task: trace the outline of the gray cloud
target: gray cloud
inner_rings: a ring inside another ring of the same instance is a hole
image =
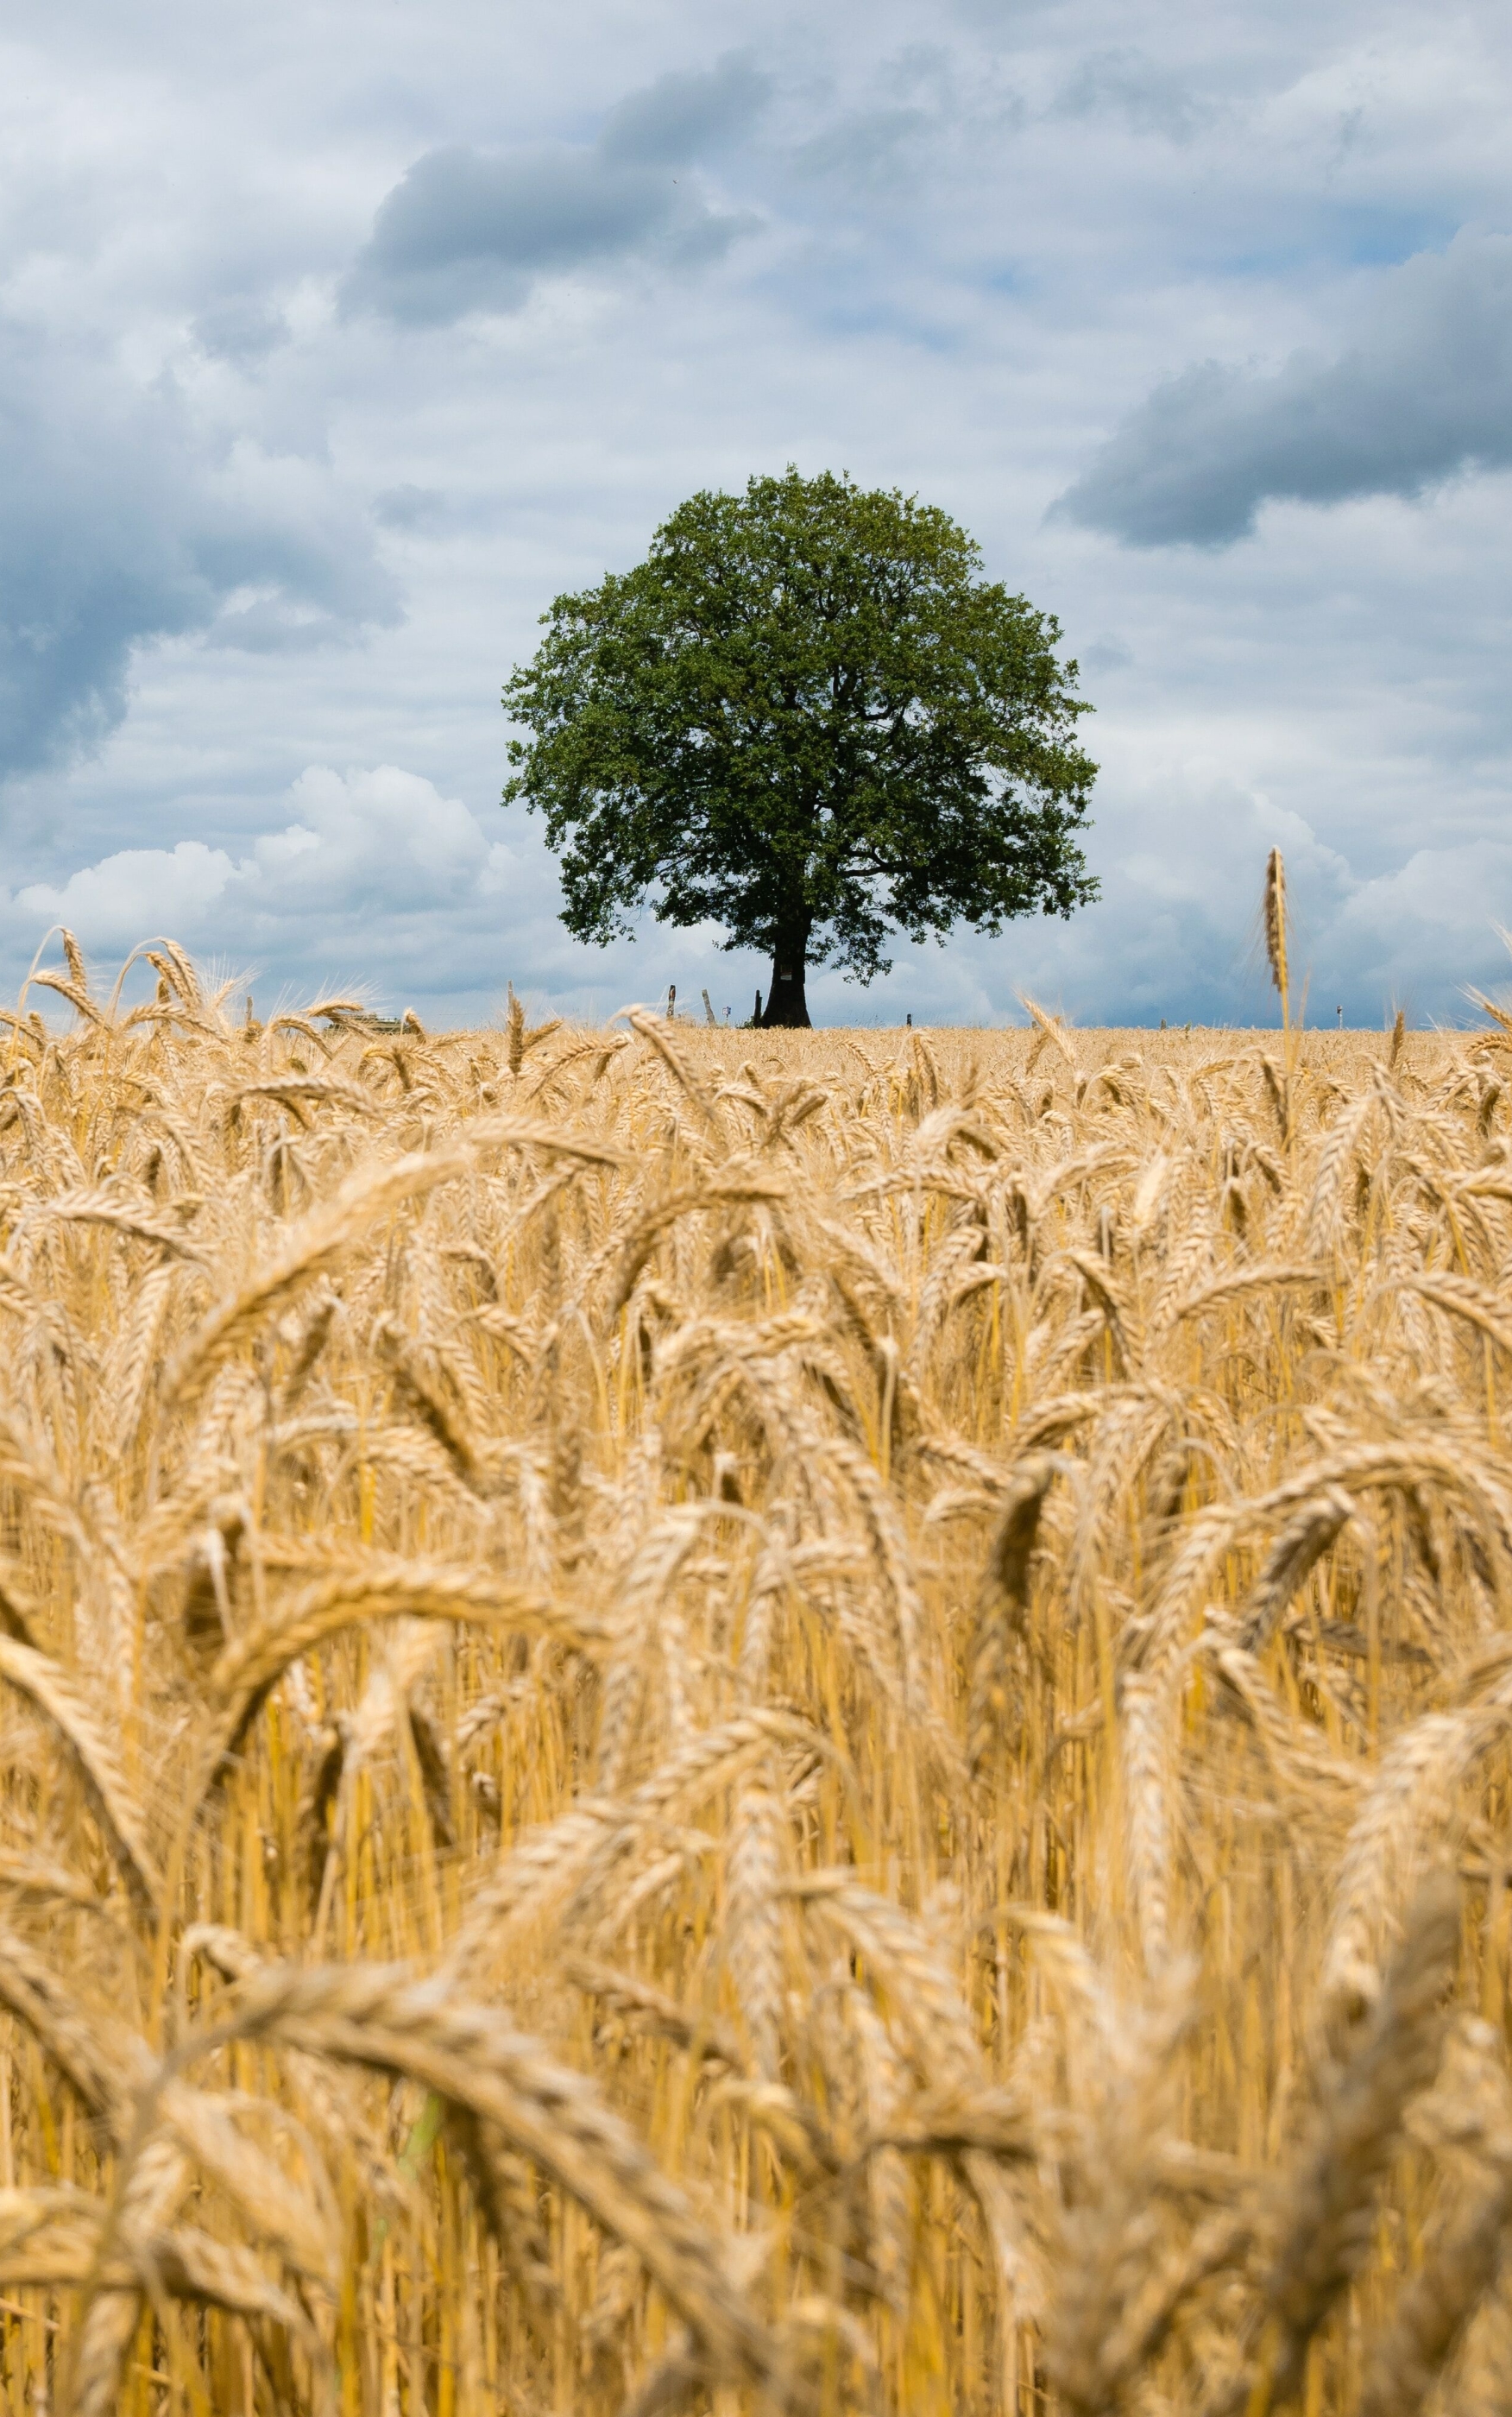
[[[1358,343],[1331,362],[1300,353],[1272,375],[1206,361],[1159,386],[1103,447],[1085,474],[1061,498],[1055,513],[1136,546],[1225,546],[1251,532],[1263,504],[1273,499],[1325,505],[1373,494],[1414,499],[1461,470],[1512,465],[1512,238],[1459,236],[1443,255],[1419,255],[1387,274]]]
[[[826,185],[826,204],[838,193],[865,211],[905,199],[917,216],[919,207],[936,210],[964,167],[966,184],[980,197],[982,156],[1021,129],[1027,114],[1021,94],[992,71],[961,77],[959,59],[938,44],[915,42],[878,62],[865,101],[824,117],[785,155],[799,183]]]
[[[432,535],[446,528],[449,518],[446,496],[441,490],[407,481],[380,493],[374,499],[374,516],[386,529],[411,535]]]
[[[0,779],[95,747],[124,715],[132,651],[149,640],[208,632],[217,643],[259,650],[351,638],[366,623],[397,618],[398,596],[357,514],[334,502],[307,466],[244,458],[233,465],[201,433],[170,381],[140,389],[100,352],[13,321],[0,323]]]
[[[1100,51],[1088,55],[1058,94],[1054,114],[1074,119],[1110,114],[1121,115],[1135,132],[1159,135],[1176,142],[1187,142],[1209,123],[1215,113],[1213,102],[1196,89],[1188,78],[1163,68],[1139,51],[1126,48]]]
[[[628,96],[609,113],[598,138],[597,150],[606,160],[671,166],[708,157],[747,130],[771,96],[771,78],[757,68],[748,53],[727,54],[711,71],[664,74],[643,91]]]
[[[911,183],[917,173],[919,148],[935,126],[925,111],[908,105],[854,113],[800,144],[794,155],[794,166],[804,178],[837,178],[854,189],[875,194]]]
[[[260,296],[234,293],[214,298],[195,318],[192,331],[202,349],[212,357],[245,366],[263,360],[288,341],[289,329],[281,313]]]
[[[612,110],[595,144],[494,153],[457,144],[423,154],[384,201],[342,293],[347,310],[367,308],[413,326],[446,326],[474,310],[507,312],[519,308],[539,276],[660,248],[674,258],[703,259],[718,253],[749,221],[712,208],[693,186],[674,179],[670,171],[708,156],[748,125],[766,98],[767,83],[744,57],[732,56],[703,74],[669,74]]]

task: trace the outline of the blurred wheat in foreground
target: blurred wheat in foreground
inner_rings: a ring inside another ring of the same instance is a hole
[[[631,1017],[629,1030],[378,1031],[336,1001],[264,1026],[230,1024],[178,951],[159,951],[159,999],[129,1015],[94,997],[69,944],[67,1039],[24,1010],[5,1025],[0,1361],[0,2406],[69,2412],[1491,2412],[1512,2395],[1512,2086],[1507,2057],[1512,1683],[1512,1188],[1504,1037],[1096,1035],[729,1035]]]

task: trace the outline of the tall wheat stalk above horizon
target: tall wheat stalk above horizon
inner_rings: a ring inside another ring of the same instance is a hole
[[[1512,1196],[1504,1026],[1474,1036],[1266,1036],[1076,1033],[1044,1011],[1015,1034],[723,1033],[637,1012],[618,1030],[529,1026],[518,1000],[499,1031],[377,1030],[349,1000],[234,1023],[180,949],[154,948],[157,996],[128,1011],[68,940],[44,983],[76,1018],[63,1036],[19,1004],[0,1089],[0,2410],[459,2416],[662,2411],[1367,2417],[1504,2409],[1509,2383],[1512,1495],[1507,1457]]]
[[[1279,848],[1273,848],[1268,855],[1263,895],[1263,922],[1267,962],[1274,985],[1281,1001],[1283,1030],[1290,1031],[1290,996],[1287,945],[1288,904],[1283,857]]]

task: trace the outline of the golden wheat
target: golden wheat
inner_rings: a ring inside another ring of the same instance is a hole
[[[0,1043],[0,2410],[482,2415],[486,2412],[1192,2412],[1367,2417],[1504,2407],[1512,2368],[1512,1168],[1504,1018],[1479,1036],[1075,1032],[1039,1007],[1021,1034],[729,1033],[634,1011],[618,1034],[529,1026],[515,995],[497,1032],[380,1028],[350,999],[234,1024],[179,948],[155,943],[156,999],[127,1011],[70,938],[38,980],[75,1018],[62,1037],[21,999]]]

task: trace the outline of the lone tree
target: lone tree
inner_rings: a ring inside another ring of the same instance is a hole
[[[1057,661],[1058,622],[980,575],[980,550],[945,512],[827,474],[806,479],[792,466],[782,478],[752,478],[743,497],[700,492],[673,511],[639,567],[553,602],[538,651],[506,685],[505,709],[530,736],[511,741],[506,799],[544,811],[549,844],[561,854],[567,928],[599,944],[630,932],[629,911],[648,902],[663,922],[723,925],[726,948],[761,950],[772,958],[765,1025],[807,1026],[806,968],[833,963],[863,981],[889,968],[883,949],[890,927],[917,941],[962,920],[996,935],[1005,920],[1037,912],[1066,916],[1097,893],[1077,842],[1096,768],[1077,746],[1076,663]]]

